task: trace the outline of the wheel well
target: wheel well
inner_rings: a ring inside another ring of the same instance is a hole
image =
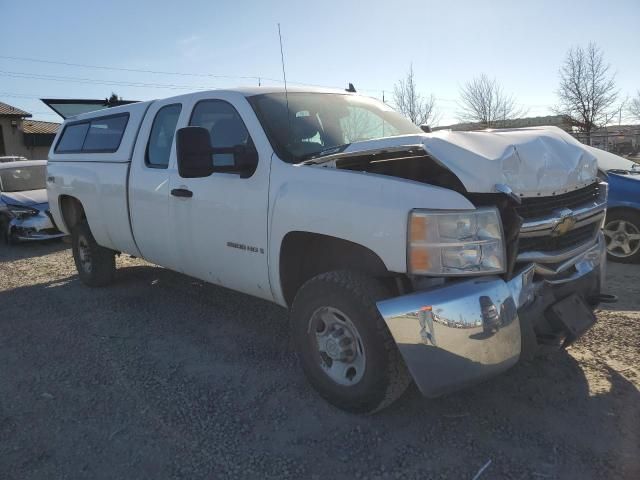
[[[84,209],[80,201],[74,197],[66,195],[62,195],[59,200],[61,213],[67,230],[70,232],[73,227],[85,219],[86,217]]]
[[[624,206],[608,207],[607,210],[607,215],[612,214],[616,214],[622,212],[627,212],[632,214],[633,215],[640,215],[640,209],[638,209],[622,205]]]
[[[287,305],[291,305],[298,289],[308,280],[321,273],[337,270],[355,270],[376,277],[388,277],[392,275],[387,269],[380,257],[371,250],[361,245],[342,239],[330,236],[306,232],[295,231],[287,233],[282,242],[280,252],[280,279],[283,295]]]

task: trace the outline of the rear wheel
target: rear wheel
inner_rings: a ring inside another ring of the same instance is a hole
[[[291,311],[293,335],[302,367],[308,380],[324,399],[341,409],[354,413],[372,413],[387,406],[400,397],[410,383],[410,377],[395,343],[376,307],[375,302],[387,296],[387,292],[380,282],[355,272],[337,271],[316,276],[303,285],[295,297]]]
[[[72,248],[74,260],[80,279],[87,285],[93,287],[101,287],[110,284],[113,280],[115,273],[115,252],[109,249],[99,246],[96,242],[86,221],[76,225],[72,230]]]
[[[605,221],[605,225],[603,229],[608,252],[608,258],[614,261],[626,263],[635,263],[640,262],[640,213],[632,210],[616,210],[609,213]]]

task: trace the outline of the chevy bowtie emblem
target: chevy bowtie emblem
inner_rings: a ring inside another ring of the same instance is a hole
[[[572,230],[577,222],[577,218],[574,216],[574,212],[569,209],[564,209],[558,212],[560,218],[556,220],[553,227],[551,232],[551,236],[561,236]]]

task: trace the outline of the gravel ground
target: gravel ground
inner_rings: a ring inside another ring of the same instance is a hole
[[[469,390],[436,400],[424,400],[413,386],[396,405],[372,417],[350,416],[327,405],[308,387],[288,346],[285,309],[129,258],[120,258],[117,284],[93,291],[79,283],[67,244],[57,243],[0,248],[0,479],[249,478],[472,478],[481,467],[491,461],[480,478],[553,479],[640,478],[640,307],[638,266],[609,265],[610,291],[624,297],[615,310],[599,311],[599,322],[586,337],[568,350],[517,366],[504,375]]]

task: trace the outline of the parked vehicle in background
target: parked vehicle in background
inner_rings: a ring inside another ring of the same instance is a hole
[[[609,194],[606,218],[603,229],[607,246],[608,256],[612,261],[627,263],[640,263],[640,164],[631,161],[611,153],[590,147],[590,149],[597,158],[601,178],[607,181],[609,185]]]
[[[0,164],[0,235],[5,242],[43,240],[56,238],[64,236],[55,226],[50,215],[46,187],[46,160],[27,161],[10,162]]]
[[[21,156],[0,156],[0,163],[5,163],[9,162],[22,161],[26,160],[26,158]]]
[[[81,281],[96,288],[114,280],[116,252],[124,252],[207,281],[290,307],[292,335],[304,373],[318,392],[331,403],[351,412],[372,412],[385,407],[401,395],[412,378],[425,396],[437,396],[498,374],[534,352],[540,343],[566,347],[594,324],[593,308],[601,301],[605,247],[600,229],[606,210],[606,184],[598,181],[596,159],[577,141],[558,128],[535,128],[485,132],[424,132],[381,102],[344,91],[270,88],[266,87],[202,92],[83,114],[66,120],[50,150],[47,183],[52,215],[62,230],[72,234],[73,255]]]

